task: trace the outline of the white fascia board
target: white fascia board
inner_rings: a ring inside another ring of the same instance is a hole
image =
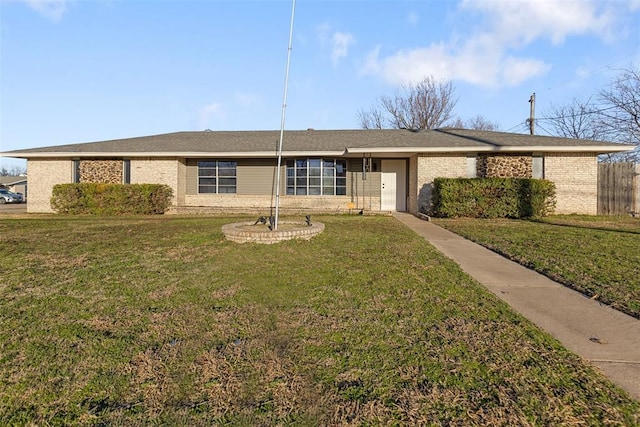
[[[412,153],[466,153],[489,152],[591,152],[598,153],[621,152],[632,150],[636,147],[629,145],[614,145],[572,146],[508,146],[486,147],[477,146],[463,147],[404,147],[364,148],[347,148],[347,154],[363,154]]]
[[[25,158],[100,158],[112,157],[135,158],[165,158],[169,157],[174,158],[210,158],[214,157],[221,158],[272,158],[277,157],[277,153],[275,152],[24,152],[0,153],[2,157]],[[282,157],[312,157],[327,156],[340,157],[344,155],[345,151],[283,151]]]

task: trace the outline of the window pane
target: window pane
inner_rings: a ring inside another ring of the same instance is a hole
[[[201,193],[216,193],[216,188],[213,186],[199,186],[198,188],[198,192]]]
[[[286,180],[287,195],[346,195],[346,160],[332,159],[310,158],[312,159],[287,159]]]
[[[235,177],[236,175],[236,169],[232,169],[220,168],[218,170],[218,176],[221,177],[223,176],[228,177]]]
[[[214,176],[216,175],[216,171],[215,168],[211,169],[212,168],[200,168],[198,171],[198,176],[202,177],[203,176]]]
[[[237,165],[237,162],[235,161],[218,161],[218,168],[233,169],[235,169]]]
[[[234,178],[219,178],[218,181],[218,185],[221,186],[234,186],[235,188],[236,183],[236,179]]]
[[[200,178],[199,181],[199,185],[210,186],[216,187],[216,178]]]
[[[198,163],[198,167],[201,168],[211,168],[215,169],[216,165],[216,161],[199,161]]]
[[[220,186],[218,190],[219,193],[222,194],[236,193],[236,187],[234,186]]]

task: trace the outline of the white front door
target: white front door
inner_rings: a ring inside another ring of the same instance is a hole
[[[381,210],[398,211],[406,211],[406,161],[403,159],[395,160],[382,160],[381,165]]]

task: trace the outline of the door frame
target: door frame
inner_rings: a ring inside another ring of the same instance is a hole
[[[407,211],[407,202],[408,194],[407,190],[408,186],[407,163],[407,159],[402,158],[398,159],[381,159],[381,190],[380,206],[381,210]],[[391,206],[391,200],[385,200],[384,195],[385,175],[395,175],[395,199],[393,203],[396,207],[393,209],[388,209],[386,202],[388,202]]]

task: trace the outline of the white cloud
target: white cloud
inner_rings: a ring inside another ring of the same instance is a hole
[[[253,107],[258,106],[262,104],[262,98],[257,95],[248,93],[236,92],[233,97],[236,102],[241,106],[246,108],[247,107]]]
[[[217,102],[212,102],[199,109],[198,114],[197,126],[200,130],[204,130],[206,128],[214,128],[213,123],[216,119],[218,120],[226,118],[227,114],[225,109],[223,105]]]
[[[417,12],[411,11],[407,17],[407,22],[412,26],[414,26],[418,24],[419,18],[418,14],[416,13]]]
[[[349,48],[355,43],[355,39],[353,35],[347,32],[338,31],[334,31],[329,23],[322,23],[316,27],[316,33],[319,43],[323,50],[329,50],[332,63],[334,67],[337,66],[338,62],[349,54]]]
[[[422,46],[400,50],[383,57],[380,45],[370,52],[362,69],[363,73],[380,75],[391,84],[413,83],[429,76],[439,79],[460,80],[476,85],[493,87],[516,86],[534,77],[543,75],[551,69],[551,65],[540,59],[521,53],[523,49],[538,40],[548,40],[554,45],[562,44],[569,36],[594,35],[609,41],[616,28],[616,11],[606,2],[594,0],[461,0],[458,14],[475,14],[476,28],[470,28],[468,33],[452,35],[449,41],[441,41]]]
[[[32,9],[41,15],[55,22],[59,22],[62,18],[67,8],[68,0],[24,0],[27,5]]]
[[[529,79],[536,76],[545,74],[550,70],[551,66],[539,60],[534,59],[510,57],[510,56],[503,59],[501,64],[500,71],[498,75],[499,80],[503,82],[508,86],[516,86]]]
[[[482,12],[490,24],[490,32],[496,35],[498,40],[507,45],[527,44],[539,38],[548,38],[555,44],[562,43],[568,35],[593,34],[608,38],[615,25],[613,10],[608,8],[606,3],[589,0],[547,0],[543,1],[535,0],[464,0],[461,4],[461,10],[474,10]]]
[[[468,48],[456,54],[451,46],[444,44],[434,44],[428,47],[398,52],[394,55],[376,62],[378,68],[387,82],[398,85],[409,82],[414,83],[423,79],[427,76],[431,76],[438,80],[459,80],[481,86],[516,86],[530,78],[547,72],[551,67],[541,61],[528,58],[504,57],[498,53],[492,53],[488,51],[478,51]],[[370,65],[368,70],[375,71],[377,66]]]
[[[346,57],[348,54],[348,49],[355,41],[354,37],[348,33],[339,32],[335,32],[331,39],[332,45],[332,49],[331,58],[335,67],[339,60]]]
[[[379,74],[382,70],[379,58],[382,45],[378,45],[368,53],[366,58],[364,64],[361,69],[361,74],[365,75],[368,74],[373,74],[371,75]]]

